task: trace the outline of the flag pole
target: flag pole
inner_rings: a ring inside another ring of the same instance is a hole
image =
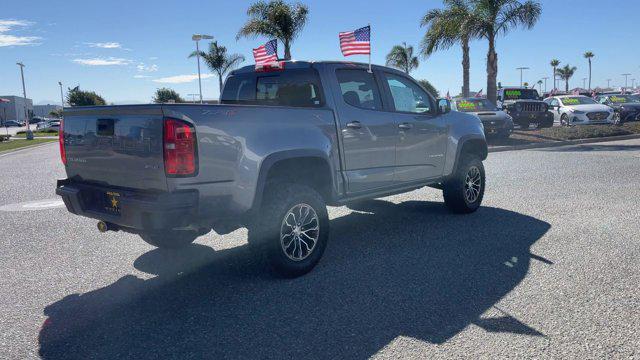
[[[368,23],[369,31],[369,43],[370,47],[369,54],[369,67],[368,72],[371,73],[372,73],[371,62],[371,53],[372,49],[371,44],[371,30],[370,23]]]

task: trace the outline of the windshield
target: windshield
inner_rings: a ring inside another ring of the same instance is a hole
[[[456,101],[456,106],[458,111],[465,112],[490,111],[495,111],[496,107],[490,101],[486,99],[465,99]]]
[[[534,100],[538,100],[539,96],[537,90],[533,89],[504,89],[504,100],[516,100],[523,99]]]
[[[613,103],[640,103],[640,98],[636,95],[613,95],[608,99]]]
[[[560,99],[563,105],[566,106],[579,105],[592,104],[596,104],[596,102],[590,98],[582,96],[578,96],[580,97],[572,97],[562,98]]]

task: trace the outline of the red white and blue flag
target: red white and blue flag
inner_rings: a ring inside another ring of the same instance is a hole
[[[278,61],[277,50],[277,40],[273,39],[253,50],[253,54],[255,61],[256,65],[262,65]]]
[[[480,90],[480,91],[476,93],[475,97],[479,98],[482,97],[483,97],[483,89]]]
[[[367,27],[360,28],[354,31],[344,32],[339,32],[340,46],[343,56],[348,56],[361,54],[364,55],[368,55],[371,53],[370,40],[370,26],[365,26]]]

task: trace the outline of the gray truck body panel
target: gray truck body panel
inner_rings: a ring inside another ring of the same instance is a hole
[[[473,140],[484,146],[482,158],[486,157],[486,142],[481,122],[475,116],[458,112],[417,114],[362,109],[349,105],[344,101],[336,75],[338,69],[365,69],[364,65],[338,62],[300,63],[315,68],[321,79],[325,102],[322,107],[312,108],[254,105],[227,105],[171,104],[87,107],[65,109],[64,130],[67,158],[68,188],[73,181],[119,188],[166,193],[196,192],[198,196],[196,223],[212,216],[229,217],[245,214],[259,206],[269,171],[278,162],[289,159],[312,158],[323,161],[329,170],[330,190],[326,200],[328,204],[340,204],[357,198],[377,197],[443,181],[453,172],[464,144]],[[163,118],[175,118],[192,124],[196,130],[198,170],[194,177],[169,177],[164,175],[162,141]],[[380,86],[383,72],[407,76],[396,70],[374,65],[374,73]],[[99,126],[114,126],[113,136],[101,136]],[[348,124],[357,120],[362,126],[358,129],[350,128]],[[383,103],[389,104],[390,93],[383,91]],[[251,70],[243,67],[235,72],[242,73]],[[399,129],[400,124],[410,125],[409,129]]]

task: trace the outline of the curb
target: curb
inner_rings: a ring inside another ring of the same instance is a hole
[[[541,143],[537,143],[522,145],[490,147],[489,149],[489,153],[510,151],[523,150],[554,147],[592,143],[607,142],[611,141],[635,139],[640,139],[640,134],[633,134],[627,135],[605,137],[573,140],[549,142]]]
[[[8,155],[24,151],[49,145],[53,143],[57,143],[54,141],[49,141],[51,142],[47,142],[39,144],[28,146],[0,152],[0,158],[5,156]]]

